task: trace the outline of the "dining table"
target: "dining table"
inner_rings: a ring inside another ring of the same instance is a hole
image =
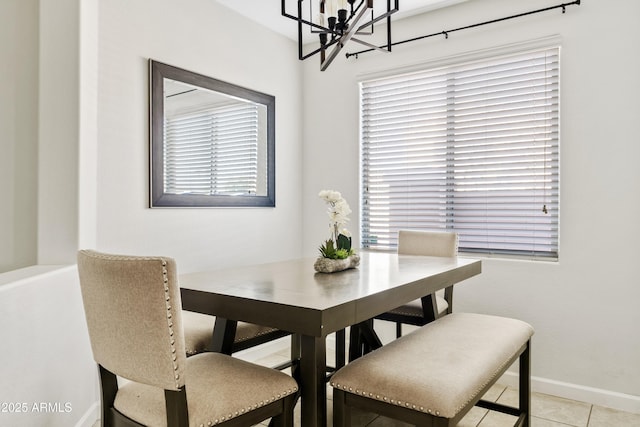
[[[326,339],[328,335],[368,321],[380,314],[470,278],[481,273],[481,260],[462,257],[438,257],[407,255],[381,251],[359,250],[360,262],[358,267],[335,273],[318,273],[313,269],[316,258],[310,257],[190,273],[179,276],[183,309],[216,316],[214,335],[229,338],[229,330],[233,333],[237,320],[276,328],[290,332],[299,340],[299,359],[296,366],[301,395],[301,424],[305,427],[327,426],[326,380],[327,376]],[[225,352],[223,339],[214,340],[215,350]]]

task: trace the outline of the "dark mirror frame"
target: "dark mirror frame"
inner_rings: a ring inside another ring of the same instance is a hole
[[[150,101],[150,207],[275,207],[275,97],[259,92],[209,77],[155,61],[151,59],[149,61]],[[219,195],[172,194],[164,193],[164,83],[165,78],[193,85],[238,98],[265,105],[267,109],[267,196]]]

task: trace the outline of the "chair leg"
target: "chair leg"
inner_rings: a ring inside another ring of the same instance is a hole
[[[283,400],[283,412],[280,414],[273,417],[269,423],[269,427],[294,427],[294,408],[297,402],[298,396],[299,398],[299,393],[288,396]]]
[[[402,335],[402,323],[400,322],[396,322],[396,338],[400,338]]]
[[[334,387],[333,394],[333,427],[351,427],[351,414],[350,407],[345,404],[345,392]]]
[[[341,368],[345,366],[345,356],[346,336],[345,329],[342,329],[338,331],[337,330],[335,335],[336,343],[336,352],[335,356],[336,364],[336,370]]]
[[[101,425],[104,427],[108,427],[113,426],[113,419],[111,410],[118,390],[117,376],[100,365],[98,365],[101,389]]]
[[[448,305],[446,312],[446,314],[452,314],[453,300],[453,289],[454,289],[453,285],[445,288],[445,300],[447,301]]]
[[[292,364],[291,367],[291,375],[299,384],[301,381],[300,363],[301,353],[301,336],[295,333],[291,335],[291,347],[290,352]]]
[[[188,416],[186,390],[184,387],[177,391],[169,390],[165,390],[165,401],[167,420],[167,427],[188,427]]]
[[[349,353],[349,363],[355,360],[362,355],[362,350],[361,348],[362,344],[362,340],[360,332],[360,329],[358,325],[352,325],[350,328]]]

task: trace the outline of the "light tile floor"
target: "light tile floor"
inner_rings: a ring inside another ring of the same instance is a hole
[[[532,418],[531,427],[640,427],[640,414],[636,414],[619,411],[591,404],[538,393],[532,393]],[[458,427],[512,427],[515,421],[515,417],[475,407],[459,422]],[[408,424],[370,413],[356,411],[352,423],[353,427],[411,427]],[[512,388],[497,384],[485,395],[485,399],[516,406],[517,402],[517,390]],[[252,362],[267,366],[275,366],[289,359],[288,350],[282,350]],[[328,403],[328,425],[332,426],[332,390],[329,385],[327,389]],[[302,427],[300,421],[300,403],[295,409],[295,427]],[[328,359],[332,358],[333,351],[329,348]],[[262,423],[256,427],[268,426],[268,421]],[[93,426],[100,427],[99,420]],[[327,363],[333,363],[332,359]]]

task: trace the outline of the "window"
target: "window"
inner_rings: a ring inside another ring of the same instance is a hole
[[[559,155],[559,47],[541,50],[361,82],[362,196],[361,235],[364,248],[395,249],[398,229],[450,230],[460,233],[460,251],[490,254],[509,254],[556,259],[558,253]]]

